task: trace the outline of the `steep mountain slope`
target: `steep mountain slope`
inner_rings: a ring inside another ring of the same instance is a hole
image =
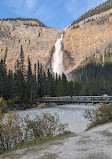
[[[41,27],[44,26],[43,24],[33,19],[10,19],[8,20],[1,20],[0,23],[0,56],[2,59],[7,51],[7,59],[6,61],[8,69],[10,69],[14,70],[14,69],[16,62],[16,60],[19,58],[21,46],[22,44],[25,58],[25,64],[27,64],[28,55],[30,57],[32,64],[37,63],[38,60],[42,62],[44,67],[49,67],[49,63],[54,45],[56,41],[61,35],[63,31],[61,30],[54,29],[45,27]]]
[[[107,0],[107,1],[95,8],[90,10],[91,11],[86,12],[85,14],[80,17],[78,18],[80,19],[78,19],[71,24],[72,25],[73,25],[85,19],[94,15],[99,14],[108,10],[112,8],[112,0]]]
[[[98,59],[101,54],[103,55],[106,51],[112,53],[112,0],[110,0],[96,8],[88,12],[76,21],[75,21],[70,25],[63,30],[50,28],[44,26],[44,24],[37,20],[31,19],[17,19],[1,20],[0,23],[0,58],[3,58],[7,52],[7,59],[6,61],[8,68],[14,70],[17,58],[19,58],[21,45],[22,44],[25,57],[25,64],[27,65],[28,56],[30,56],[31,61],[33,66],[39,60],[43,65],[44,69],[49,68],[54,50],[55,43],[59,37],[60,38],[62,33],[64,32],[64,36],[62,42],[63,48],[62,46],[63,51],[64,61],[63,61],[65,72],[71,75],[74,71],[73,70],[77,69],[82,63],[85,59],[90,57],[94,55]],[[74,78],[73,75],[70,77]]]
[[[72,60],[72,62],[67,64],[68,59],[65,59],[64,64],[67,69],[68,73],[69,72],[77,68],[86,57],[89,57],[94,54],[98,56],[99,53],[103,53],[102,54],[106,51],[112,51],[112,9],[111,9],[107,11],[87,18],[82,21],[81,21],[78,23],[65,28],[65,33],[63,43],[64,48],[62,49],[66,51],[64,52],[69,52],[71,56]]]

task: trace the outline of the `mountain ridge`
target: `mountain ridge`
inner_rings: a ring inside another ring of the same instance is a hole
[[[19,57],[20,53],[20,48],[22,44],[23,48],[23,49],[25,57],[25,64],[27,69],[27,62],[28,56],[30,57],[32,64],[32,68],[37,61],[40,61],[43,65],[43,67],[46,71],[46,69],[51,67],[51,62],[55,44],[57,40],[64,32],[64,35],[62,43],[62,47],[64,59],[63,64],[64,64],[65,72],[68,76],[73,70],[78,68],[82,62],[86,57],[90,57],[94,54],[102,54],[107,50],[111,50],[112,46],[112,9],[110,9],[106,11],[99,14],[94,15],[83,20],[78,23],[69,26],[64,29],[63,30],[59,29],[50,28],[45,26],[40,26],[44,24],[39,24],[37,19],[37,21],[33,20],[35,19],[24,19],[18,18],[14,20],[13,19],[3,20],[0,21],[0,58],[4,58],[6,51],[7,53],[7,57],[6,62],[8,69],[12,69],[14,72],[15,64],[16,66],[16,61]]]
[[[69,65],[68,68],[69,72],[77,68],[86,57],[89,57],[94,54],[104,53],[106,49],[107,50],[111,50],[112,46],[112,36],[111,38],[112,32],[112,9],[109,10],[101,13],[92,17],[87,18],[84,20],[76,24],[75,25],[79,24],[78,25],[78,27],[73,28],[73,26],[71,26],[64,29],[65,33],[63,42],[64,46],[64,50],[67,50],[69,53],[70,51],[71,56],[74,60],[74,62]]]
[[[91,17],[97,14],[99,14],[108,10],[112,8],[112,0],[107,0],[107,1],[92,9],[87,12],[80,17],[71,24],[72,25],[73,25],[80,22],[81,21],[89,17]]]

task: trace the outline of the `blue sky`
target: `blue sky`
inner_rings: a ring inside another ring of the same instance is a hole
[[[1,0],[0,5],[0,18],[14,18],[18,17],[25,18],[36,18],[43,22],[46,25],[50,27],[63,29],[64,28],[70,24],[79,17],[86,12],[92,8],[93,8],[106,1],[107,0]]]

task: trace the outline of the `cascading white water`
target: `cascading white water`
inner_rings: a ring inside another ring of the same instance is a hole
[[[56,74],[57,72],[58,75],[62,75],[63,70],[64,72],[63,61],[63,57],[62,44],[63,34],[62,34],[60,39],[57,40],[55,44],[55,52],[53,53],[52,64],[52,71]]]

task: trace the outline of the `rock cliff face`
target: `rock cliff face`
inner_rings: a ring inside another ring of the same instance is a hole
[[[69,72],[77,68],[86,57],[89,57],[94,54],[97,56],[102,53],[102,54],[106,51],[111,51],[112,53],[112,9],[110,10],[109,10],[100,14],[87,18],[84,20],[72,26],[70,26],[64,29],[65,33],[63,41],[63,50],[65,51],[65,55],[67,51],[67,53],[70,53],[70,56],[69,56],[71,60],[70,60],[66,58],[64,60],[64,64],[67,71],[68,72]]]
[[[11,20],[3,21],[5,20],[0,21],[0,59],[1,57],[2,59],[7,51],[7,59],[6,61],[8,69],[10,69],[14,70],[15,64],[16,64],[16,60],[19,58],[21,45],[23,46],[24,53],[25,57],[25,62],[26,66],[27,64],[28,55],[30,58],[32,63],[32,67],[38,60],[43,64],[44,68],[45,69],[51,66],[50,65],[50,64],[55,43],[64,31],[64,37],[62,42],[64,55],[64,64],[65,72],[69,73],[78,67],[81,63],[86,57],[89,57],[94,54],[98,56],[99,53],[102,54],[106,51],[112,51],[112,9],[111,9],[107,11],[97,15],[87,18],[84,20],[78,23],[71,26],[71,25],[66,28],[63,30],[56,29],[44,27],[40,27],[38,23],[32,20],[28,21],[16,20]]]
[[[16,20],[10,20],[4,21],[0,21],[0,59],[1,57],[2,59],[7,51],[7,57],[6,61],[8,69],[10,69],[14,70],[16,62],[20,55],[21,44],[23,47],[23,49],[25,58],[25,62],[26,66],[27,64],[28,55],[30,58],[32,63],[32,67],[38,60],[43,64],[44,68],[45,68],[49,67],[50,61],[51,56],[54,45],[56,41],[61,35],[63,31],[45,27],[40,27],[37,22],[36,22],[32,20],[28,21]]]

